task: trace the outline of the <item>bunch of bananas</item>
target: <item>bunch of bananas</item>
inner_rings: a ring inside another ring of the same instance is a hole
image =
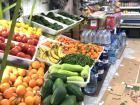
[[[65,54],[63,52],[62,46],[57,45],[53,45],[52,48],[51,48],[48,50],[46,50],[46,48],[42,46],[40,48],[39,46],[38,53],[38,58],[43,59],[41,60],[46,60],[48,62],[52,64],[54,64],[58,63],[61,58],[65,56]]]

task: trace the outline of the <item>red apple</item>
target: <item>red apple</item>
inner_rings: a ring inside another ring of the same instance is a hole
[[[17,56],[20,57],[25,58],[26,55],[24,54],[26,53],[21,52],[17,53],[16,57]]]
[[[11,43],[11,48],[10,46],[11,49],[15,47],[15,43]]]
[[[0,43],[0,50],[5,50],[6,44],[4,43]]]
[[[35,51],[35,47],[30,47],[27,49],[27,53],[31,55],[32,57],[34,55]]]
[[[22,41],[22,37],[21,36],[17,36],[15,39],[16,41],[21,42]]]
[[[20,52],[18,48],[13,48],[10,50],[10,54],[14,55],[18,55],[16,54]]]
[[[19,46],[17,45],[13,48],[16,48],[20,51],[22,51],[22,48]]]
[[[34,41],[34,45],[37,45],[38,44],[38,40],[37,39],[33,39]]]
[[[5,42],[5,38],[0,36],[1,43],[2,41],[4,43]]]
[[[27,43],[28,38],[24,35],[22,39],[23,44],[24,43]]]
[[[33,59],[32,58],[30,55],[26,54],[25,58],[29,59]]]
[[[32,39],[28,39],[27,43],[31,45],[34,45],[34,40]]]
[[[2,31],[2,36],[5,38],[7,38],[9,34],[9,31]]]

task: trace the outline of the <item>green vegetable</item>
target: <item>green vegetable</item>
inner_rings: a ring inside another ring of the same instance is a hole
[[[63,87],[65,87],[63,80],[59,78],[57,78],[54,83],[53,86],[53,91],[55,91],[55,89],[62,86]]]
[[[60,87],[56,88],[51,98],[51,104],[54,105],[60,105],[61,103],[65,98],[67,93],[66,94],[66,90],[65,87],[59,86]]]
[[[79,102],[84,100],[84,96],[80,89],[80,87],[74,84],[67,84],[66,86],[67,92],[69,95],[73,95],[76,96],[77,101]]]
[[[41,98],[43,99],[51,94],[52,94],[53,83],[51,79],[46,80],[48,81],[45,80],[40,93],[41,93]]]
[[[69,76],[71,77],[67,77],[67,81],[75,81],[84,82],[84,79],[82,77],[78,76]]]
[[[61,69],[61,65],[59,64],[53,64],[52,66],[58,69]]]
[[[61,67],[61,69],[68,70],[74,72],[81,72],[83,69],[83,67],[79,65],[67,64],[62,64]]]
[[[61,104],[62,105],[77,105],[76,101],[76,97],[74,96],[66,96],[64,100]]]
[[[53,96],[50,95],[48,96],[42,101],[41,105],[51,105],[51,97]]]
[[[89,65],[86,65],[83,70],[82,69],[81,76],[84,78],[88,78],[90,68]]]
[[[85,55],[81,54],[68,54],[70,55],[66,55],[66,56],[62,58],[60,63],[62,64],[66,63],[67,64],[80,65],[83,67],[87,65],[92,66],[94,62],[94,60],[93,60],[89,57]]]
[[[69,71],[68,70],[64,70],[60,69],[61,70],[57,70],[56,73],[59,73],[64,75],[68,77],[69,76],[78,76],[78,73]]]
[[[62,74],[57,73],[53,73],[49,75],[49,78],[53,81],[54,81],[58,78],[62,79],[65,83],[67,80],[67,76],[66,76]]]
[[[53,72],[60,70],[58,68],[52,65],[52,66],[49,67],[48,72],[51,73],[55,73]]]

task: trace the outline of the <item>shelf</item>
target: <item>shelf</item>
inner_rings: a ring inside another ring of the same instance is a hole
[[[140,9],[140,5],[138,8],[138,6],[134,7],[135,6],[131,7],[133,6],[128,7],[130,6],[126,7],[120,7],[120,9]]]
[[[140,13],[136,14],[120,14],[123,16],[140,16]]]

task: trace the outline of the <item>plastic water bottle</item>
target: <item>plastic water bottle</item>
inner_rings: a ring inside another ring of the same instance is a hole
[[[126,34],[124,30],[121,35],[122,35],[122,46],[124,47],[126,44]]]
[[[98,76],[98,81],[102,81],[103,79],[104,70],[104,66],[102,62],[98,62],[97,64]]]
[[[114,41],[111,46],[111,47],[109,51],[109,63],[111,64],[115,64],[117,58],[116,49],[116,45],[115,41]]]
[[[83,92],[87,95],[92,95],[96,92],[97,88],[97,78],[94,73],[95,72],[91,71],[90,81],[87,85],[87,86],[83,88]]]

